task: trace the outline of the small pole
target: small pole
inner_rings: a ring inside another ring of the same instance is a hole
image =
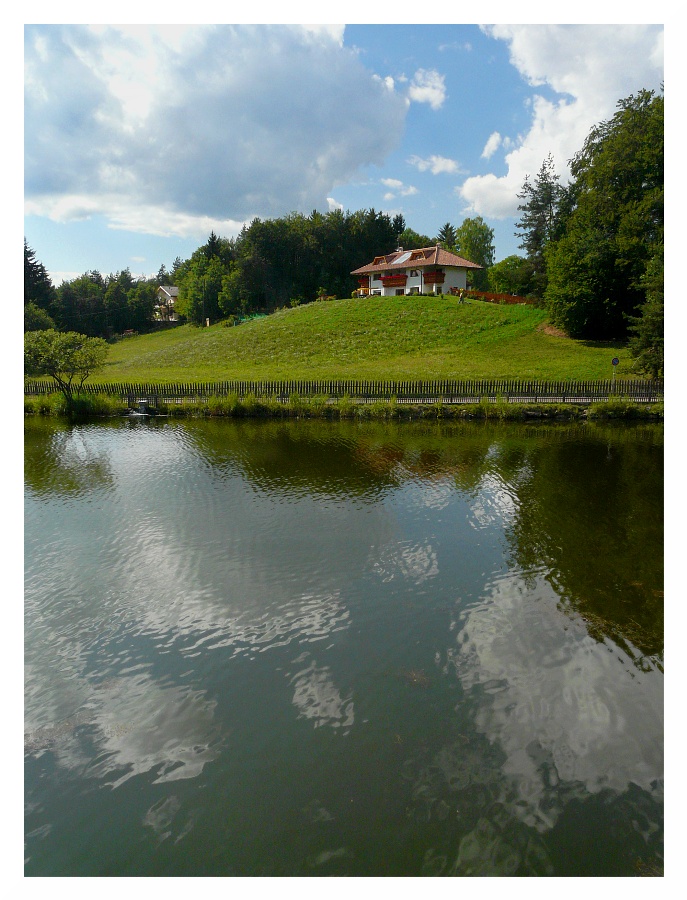
[[[612,393],[615,394],[615,384],[616,368],[619,363],[619,359],[615,356],[612,360],[612,367],[613,365],[612,374]]]

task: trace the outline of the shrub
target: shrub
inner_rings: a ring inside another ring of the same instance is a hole
[[[355,415],[356,405],[352,400],[349,394],[345,394],[344,396],[338,399],[336,406],[340,418],[351,418]]]

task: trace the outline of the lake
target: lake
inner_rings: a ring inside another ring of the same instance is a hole
[[[308,421],[119,419],[90,426],[27,419],[25,435],[25,875],[30,876],[623,876],[663,874],[663,426],[336,423]]]

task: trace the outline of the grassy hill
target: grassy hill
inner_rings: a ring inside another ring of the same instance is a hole
[[[112,346],[105,369],[91,381],[209,381],[233,379],[332,378],[403,379],[507,377],[596,379],[612,377],[611,358],[618,356],[617,377],[630,374],[631,360],[623,344],[598,344],[572,340],[549,329],[545,312],[526,305],[500,306],[475,300],[460,304],[449,298],[398,297],[390,298],[373,297],[361,300],[322,301],[287,310],[234,327],[216,325],[206,329],[182,326],[166,331],[125,339]]]

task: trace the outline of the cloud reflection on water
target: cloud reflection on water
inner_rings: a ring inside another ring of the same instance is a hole
[[[580,795],[609,789],[620,794],[634,784],[647,791],[659,789],[663,779],[663,678],[657,671],[639,673],[612,642],[599,643],[589,636],[583,623],[571,621],[557,608],[557,596],[543,578],[538,579],[534,590],[530,590],[516,573],[492,582],[483,601],[465,610],[460,616],[457,646],[448,648],[443,667],[446,674],[453,669],[469,697],[480,697],[474,712],[475,728],[506,753],[501,768],[510,787],[501,799],[523,822],[541,831],[553,827],[561,812],[564,793],[560,785],[580,785]],[[635,726],[639,718],[643,724],[641,730]]]

